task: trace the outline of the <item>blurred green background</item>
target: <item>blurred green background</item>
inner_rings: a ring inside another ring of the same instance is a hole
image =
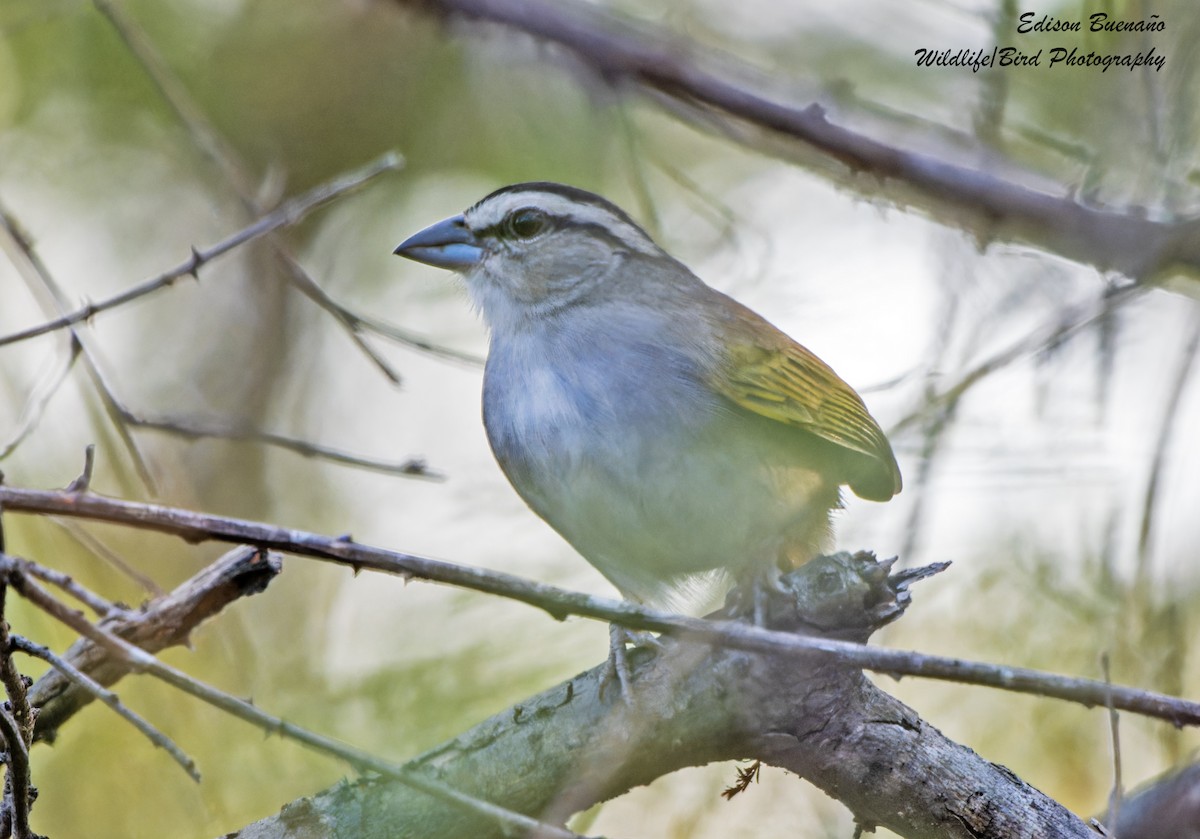
[[[282,234],[295,259],[339,302],[472,357],[485,353],[486,336],[451,276],[390,256],[400,239],[514,180],[557,179],[605,193],[643,222],[669,251],[813,349],[860,391],[893,439],[908,486],[886,507],[851,499],[839,523],[839,545],[901,555],[905,565],[953,559],[954,569],[918,589],[914,609],[878,643],[1096,677],[1106,652],[1118,682],[1194,697],[1200,483],[1200,389],[1187,367],[1198,322],[1193,280],[1176,277],[1063,338],[1014,355],[941,411],[933,398],[999,352],[1102,301],[1128,281],[1019,245],[980,245],[948,220],[878,201],[792,159],[798,149],[685,124],[653,101],[606,85],[558,52],[497,28],[436,19],[410,4],[363,0],[157,0],[96,5],[78,0],[6,0],[0,7],[0,204],[21,224],[73,305],[102,298],[173,266],[252,221],[238,190],[268,206],[396,148],[407,164]],[[0,468],[13,486],[63,486],[79,471],[86,443],[98,444],[98,490],[333,534],[611,595],[611,588],[518,500],[493,463],[479,423],[479,365],[368,337],[404,380],[394,387],[325,312],[291,286],[272,251],[261,243],[238,250],[170,289],[97,318],[82,330],[110,392],[136,415],[224,427],[255,427],[388,461],[420,456],[444,481],[360,471],[264,446],[129,428],[154,484],[147,485],[84,365],[77,362],[19,445],[7,446],[69,356],[63,333],[0,348]],[[1164,34],[1065,37],[1092,49],[1133,52],[1151,42],[1168,59],[1163,71],[916,68],[914,49],[1020,43],[1008,0],[691,3],[611,3],[612,12],[738,56],[774,94],[802,105],[816,98],[846,121],[888,126],[897,142],[932,137],[947,148],[976,143],[1092,200],[1164,216],[1197,212],[1197,8],[1189,2],[1067,3],[1038,11],[1073,20],[1100,9],[1120,18],[1164,18]],[[560,624],[514,603],[292,559],[265,594],[239,603],[165,660],[290,720],[401,761],[604,657],[606,627],[578,620]],[[205,778],[198,786],[106,709],[91,707],[34,754],[35,830],[52,836],[213,836],[236,828],[343,777],[343,766],[253,730],[147,679],[128,679],[119,693],[195,757]],[[1108,719],[1103,711],[955,685],[881,680],[932,723],[1085,815],[1102,811],[1112,782]],[[839,804],[779,771],[729,804],[718,796],[735,771],[720,765],[680,773],[605,806],[588,831],[616,836],[848,836],[851,818]],[[6,515],[9,551],[67,571],[109,597],[137,604],[149,595],[59,522]],[[219,552],[122,528],[82,528],[164,588],[179,583]],[[1124,781],[1130,787],[1192,756],[1197,734],[1125,715],[1121,722]],[[46,319],[20,255],[8,244],[0,268],[0,336]],[[72,636],[18,602],[8,612],[16,631],[62,649]]]

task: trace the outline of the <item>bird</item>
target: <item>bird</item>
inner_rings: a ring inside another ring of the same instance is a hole
[[[889,441],[859,395],[816,355],[747,307],[708,285],[658,245],[623,209],[591,191],[552,182],[529,182],[500,187],[464,211],[411,235],[393,250],[396,255],[461,274],[470,299],[490,332],[482,389],[482,418],[492,453],[517,494],[630,601],[673,608],[698,580],[717,579],[723,584],[770,585],[785,569],[803,564],[830,546],[832,513],[841,506],[841,486],[871,501],[887,501],[902,489],[901,473]]]

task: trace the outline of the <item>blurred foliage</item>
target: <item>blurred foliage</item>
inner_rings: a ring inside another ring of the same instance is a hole
[[[980,254],[972,237],[909,213],[873,207],[782,161],[683,125],[525,38],[367,0],[133,0],[106,8],[78,0],[8,0],[0,5],[0,203],[16,215],[73,301],[103,297],[176,263],[252,220],[203,137],[216,136],[266,205],[396,147],[408,167],[284,232],[280,239],[334,297],[448,345],[482,354],[483,335],[452,283],[389,257],[400,237],[510,181],[551,178],[602,191],[629,208],[702,275],[768,313],[861,386],[884,425],[914,416],[896,442],[909,487],[891,506],[848,508],[842,540],[905,552],[908,564],[953,557],[955,570],[919,588],[912,613],[879,640],[900,646],[1094,676],[1106,651],[1118,682],[1193,696],[1200,694],[1192,649],[1200,587],[1193,563],[1200,451],[1193,433],[1175,433],[1149,554],[1136,547],[1147,475],[1172,375],[1193,314],[1188,300],[1159,290],[1037,353],[1023,353],[969,390],[936,435],[926,399],[1020,337],[1121,284],[1051,256],[1003,246]],[[609,590],[516,500],[489,460],[478,425],[478,369],[376,341],[406,379],[393,389],[321,311],[297,294],[261,242],[201,270],[200,277],[88,325],[111,388],[132,411],[274,430],[390,460],[421,453],[450,479],[436,484],[363,473],[245,444],[132,431],[162,501],[500,567],[576,588]],[[1187,0],[1065,3],[1045,12],[1064,18],[1161,16],[1169,25],[1152,43],[1169,58],[1163,73],[1064,71],[988,73],[914,67],[912,50],[1012,43],[1013,2],[669,2],[612,4],[623,13],[739,55],[783,99],[832,103],[851,124],[883,125],[898,144],[931,135],[958,149],[969,135],[1091,198],[1169,213],[1196,210],[1198,16]],[[523,607],[293,560],[267,593],[238,604],[167,660],[290,720],[402,760],[603,657],[605,628],[582,622],[553,623]],[[139,678],[126,680],[120,694],[196,758],[206,779],[198,788],[104,708],[88,708],[52,747],[34,750],[35,829],[53,836],[215,836],[334,782],[345,769]],[[1083,813],[1099,812],[1112,782],[1105,712],[961,686],[886,682],[928,720]],[[600,808],[588,830],[621,835],[714,836],[848,835],[847,813],[778,772],[729,805],[718,798],[735,771],[724,765],[680,773]],[[28,439],[1,465],[14,485],[63,485],[78,471],[85,443],[98,443],[97,488],[125,497],[150,497],[93,384],[76,368]],[[5,516],[9,550],[66,570],[107,596],[136,604],[148,594],[53,523]],[[217,552],[120,528],[88,526],[114,553],[165,588],[185,578]],[[65,346],[62,335],[0,348],[0,444]],[[1196,735],[1124,716],[1121,722],[1127,787],[1192,755]],[[44,319],[16,258],[0,265],[0,335]],[[199,128],[180,119],[126,41],[131,33],[155,50],[204,120]],[[8,612],[17,630],[61,650],[71,637],[19,603]],[[1079,35],[1086,49],[1137,50],[1145,37]],[[1200,396],[1188,388],[1176,429],[1195,428]]]

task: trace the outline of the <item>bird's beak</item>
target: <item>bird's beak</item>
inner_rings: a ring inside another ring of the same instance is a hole
[[[437,267],[460,271],[474,267],[482,260],[484,251],[473,233],[466,225],[463,215],[458,215],[439,222],[411,236],[395,248],[394,254]]]

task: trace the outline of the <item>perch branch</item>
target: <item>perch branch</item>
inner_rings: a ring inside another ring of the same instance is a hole
[[[631,653],[634,705],[627,704],[615,689],[606,690],[603,665],[514,706],[408,763],[413,772],[431,772],[455,787],[554,822],[681,768],[752,756],[798,774],[847,805],[863,828],[883,825],[910,839],[1084,839],[1093,836],[1079,819],[1011,773],[946,738],[909,708],[872,685],[859,670],[821,656],[751,655],[739,650],[667,639],[657,654],[641,648]],[[369,780],[324,791],[255,824],[237,836],[280,839],[310,827],[314,837],[348,833],[364,811],[396,835],[500,839],[494,827],[385,783]],[[821,558],[789,574],[792,623],[812,626],[811,607],[827,631],[862,638],[903,609],[902,590],[886,572],[888,565],[858,556],[849,559]]]
[[[348,537],[331,537],[262,523],[204,514],[170,507],[117,500],[90,493],[32,490],[0,486],[0,506],[9,511],[70,516],[117,523],[172,534],[190,542],[221,541],[251,545],[345,564],[355,570],[370,569],[409,578],[418,578],[511,598],[540,608],[559,619],[571,614],[746,650],[800,656],[819,653],[853,666],[895,676],[918,676],[1057,698],[1093,707],[1106,705],[1110,697],[1114,708],[1166,720],[1178,726],[1200,724],[1200,703],[1096,680],[1063,676],[1034,670],[882,648],[824,638],[801,637],[735,622],[698,619],[640,607],[632,603],[577,593],[501,573],[355,543]]]

